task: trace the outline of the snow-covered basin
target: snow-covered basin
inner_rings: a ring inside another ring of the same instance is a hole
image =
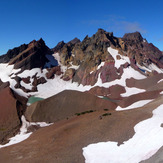
[[[32,93],[30,94],[32,95],[43,98],[47,98],[53,95],[55,95],[63,91],[64,90],[75,90],[83,92],[86,91],[90,90],[92,88],[97,86],[109,88],[110,86],[118,84],[125,87],[126,91],[126,93],[122,94],[123,97],[128,96],[139,93],[146,91],[144,89],[132,88],[127,87],[126,84],[126,79],[128,79],[132,77],[139,80],[139,79],[143,79],[146,78],[145,76],[141,74],[137,71],[136,71],[131,67],[127,67],[129,68],[126,68],[121,78],[113,81],[112,82],[102,83],[102,81],[99,73],[98,79],[95,85],[93,86],[88,85],[88,86],[79,85],[78,83],[70,81],[64,81],[61,79],[59,78],[62,76],[55,76],[55,78],[53,79],[45,79],[48,81],[47,83],[38,85],[38,92]]]
[[[62,77],[56,75],[54,79],[47,79],[45,73],[46,75],[47,70],[45,68],[42,72],[39,68],[35,68],[31,70],[26,70],[21,73],[18,74],[19,77],[24,78],[30,76],[30,81],[31,83],[27,84],[22,81],[21,80],[21,85],[25,87],[27,89],[32,89],[32,85],[31,84],[33,80],[32,76],[36,74],[37,72],[37,77],[44,77],[47,81],[47,82],[43,84],[39,84],[37,88],[38,90],[37,92],[27,93],[23,92],[23,90],[14,88],[16,81],[10,77],[16,76],[15,75],[15,73],[20,71],[20,69],[18,70],[13,69],[13,65],[1,64],[0,65],[0,71],[3,73],[0,73],[0,78],[1,78],[3,82],[9,81],[10,83],[10,87],[16,92],[20,95],[23,96],[27,97],[31,95],[42,98],[47,98],[51,96],[55,95],[63,91],[68,89],[71,90],[77,90],[83,92],[83,91],[87,91],[96,86],[106,87],[107,88],[113,85],[119,84],[120,85],[124,86],[126,90],[126,93],[122,94],[123,97],[138,93],[145,91],[144,89],[132,88],[128,88],[126,85],[126,79],[133,77],[133,78],[138,79],[142,79],[146,78],[145,76],[136,71],[131,67],[126,68],[121,78],[111,82],[103,83],[102,82],[99,74],[97,83],[93,86],[87,85],[89,86],[78,85],[80,84],[70,81],[62,81],[64,80],[60,79]],[[108,50],[115,60],[115,66],[118,67],[126,62],[130,62],[128,58],[124,56],[123,57],[122,55],[120,60],[116,60],[116,55],[120,55],[117,50],[110,48],[108,48]],[[60,57],[58,53],[54,54],[53,55],[55,59],[56,59],[62,70],[64,73],[68,67],[62,65],[60,61]],[[104,62],[102,62],[98,67],[98,69],[102,66],[104,66]],[[79,66],[74,67],[77,69],[78,67]]]
[[[39,122],[35,123],[26,121],[25,117],[23,116],[21,117],[22,123],[22,127],[21,125],[20,131],[17,135],[9,139],[10,140],[7,144],[3,145],[0,145],[0,149],[1,148],[15,144],[19,143],[27,139],[32,133],[32,132],[27,133],[28,126],[29,127],[33,125],[37,125],[41,127],[45,127],[50,125],[53,123],[48,123],[50,124],[43,122]]]
[[[149,158],[159,150],[163,145],[163,127],[162,129],[161,125],[163,122],[163,104],[153,111],[153,115],[152,118],[150,118],[139,123],[134,127],[135,133],[135,135],[130,139],[119,146],[117,144],[119,143],[110,141],[108,142],[100,142],[96,144],[91,144],[86,147],[83,148],[83,154],[85,158],[85,162],[88,163],[137,163],[143,160],[145,160]]]

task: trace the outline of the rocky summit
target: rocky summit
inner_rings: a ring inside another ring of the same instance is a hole
[[[6,54],[0,56],[0,162],[10,163],[15,162],[33,163],[37,162],[74,163],[94,163],[115,162],[128,163],[149,162],[156,163],[163,162],[163,74],[163,53],[151,43],[148,42],[139,32],[127,33],[121,38],[114,36],[113,32],[108,32],[102,29],[99,29],[91,38],[87,35],[82,41],[76,38],[68,42],[60,41],[54,48],[50,49],[42,38],[9,50]]]

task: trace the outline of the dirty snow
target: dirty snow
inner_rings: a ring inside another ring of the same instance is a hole
[[[163,138],[162,140],[163,134],[163,127],[162,129],[161,125],[163,122],[163,105],[160,105],[158,108],[153,111],[153,115],[152,118],[150,118],[139,123],[134,127],[135,132],[136,132],[134,136],[123,144],[119,146],[117,144],[119,143],[110,141],[108,142],[102,142],[95,144],[91,144],[86,147],[83,148],[83,154],[85,158],[85,163],[109,163],[107,162],[114,163],[137,163],[143,160],[145,160],[149,158],[157,152],[163,145]]]

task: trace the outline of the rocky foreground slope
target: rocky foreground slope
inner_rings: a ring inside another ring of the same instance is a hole
[[[65,163],[93,162],[97,163],[109,162],[134,163],[143,161],[150,162],[150,159],[155,162],[163,161],[162,145],[163,127],[163,55],[161,51],[142,37],[139,32],[125,34],[122,38],[115,37],[112,33],[100,29],[92,37],[86,36],[82,42],[76,38],[67,43],[63,41],[59,42],[53,49],[48,48],[43,40],[33,41],[28,44],[24,44],[7,52],[7,54],[0,56],[0,145],[0,162],[52,162]],[[44,122],[50,123],[50,126],[41,128]]]

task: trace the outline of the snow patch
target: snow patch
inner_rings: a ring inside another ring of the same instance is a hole
[[[130,61],[128,57],[127,56],[123,56],[118,53],[118,50],[114,49],[110,47],[109,46],[108,51],[114,59],[115,63],[115,67],[118,69],[119,69],[121,65],[125,64],[126,62],[129,63],[130,63]],[[120,56],[120,58],[118,61],[117,56]]]
[[[22,127],[20,129],[20,133],[19,133],[15,136],[9,139],[10,140],[7,144],[3,145],[0,145],[0,149],[1,148],[15,144],[19,143],[27,139],[32,133],[33,132],[27,133],[28,126],[29,127],[33,125],[39,125],[41,127],[45,127],[50,125],[52,124],[48,124],[44,122],[39,122],[35,123],[26,121],[25,117],[23,116],[21,117],[22,123]]]
[[[141,107],[152,101],[153,100],[140,100],[142,101],[138,101],[127,107],[123,108],[119,106],[116,108],[116,111],[128,110],[133,109],[140,107]]]
[[[97,70],[98,70],[102,67],[104,66],[105,62],[101,62],[99,66],[98,64]]]
[[[70,63],[71,65],[72,66],[68,67],[68,69],[72,68],[76,70],[80,67],[80,65],[76,66],[78,65],[73,65],[71,61]]]
[[[150,70],[153,70],[159,73],[163,73],[163,69],[158,68],[155,64],[152,63],[148,66]]]
[[[136,94],[140,93],[145,92],[145,89],[136,88],[134,87],[130,88],[126,86],[126,88],[125,86],[126,92],[121,94],[122,97],[126,97]]]
[[[163,82],[163,79],[162,79],[157,82],[158,83],[159,83]]]
[[[163,134],[163,128],[159,126],[163,123],[163,104],[153,111],[153,115],[152,118],[150,118],[139,123],[134,127],[135,132],[136,132],[134,136],[123,144],[119,146],[117,146],[118,142],[102,142],[95,144],[88,145],[88,146],[83,148],[83,154],[85,158],[85,163],[109,163],[107,162],[116,163],[137,163],[143,160],[145,160],[149,158],[159,150],[163,145],[163,138],[162,140]]]

